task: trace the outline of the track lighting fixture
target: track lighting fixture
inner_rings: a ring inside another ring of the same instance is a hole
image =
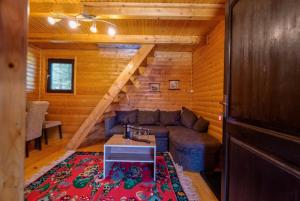
[[[59,14],[54,14],[54,16],[48,16],[47,19],[48,23],[52,25],[53,25],[62,20],[67,19],[68,21],[68,25],[71,29],[75,29],[79,27],[80,26],[80,22],[87,23],[92,23],[89,29],[93,33],[97,33],[98,31],[97,27],[97,23],[100,22],[107,24],[108,24],[107,34],[110,36],[115,36],[117,31],[116,30],[116,25],[108,21],[103,20],[98,16],[91,15],[84,13],[83,14],[79,14],[75,16],[67,16]]]

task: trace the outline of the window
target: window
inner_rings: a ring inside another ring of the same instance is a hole
[[[27,60],[26,77],[26,92],[34,92],[36,87],[35,84],[36,86],[37,79],[36,81],[37,71],[37,58],[31,50],[30,48],[27,54]]]
[[[47,88],[47,92],[58,93],[73,93],[74,87],[74,60],[72,59],[48,59],[48,77]]]

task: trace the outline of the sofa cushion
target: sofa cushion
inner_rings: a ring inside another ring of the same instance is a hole
[[[177,150],[179,150],[186,153],[214,153],[218,151],[220,147],[220,144],[215,138],[211,136],[206,133],[200,133],[188,128],[186,128],[182,126],[171,126],[167,127],[169,131],[169,139],[171,146],[175,146]]]
[[[156,136],[158,138],[167,138],[169,135],[169,131],[166,127],[162,126],[155,126],[148,125],[146,126],[141,126],[144,128],[150,129],[150,134],[152,134]]]
[[[117,125],[116,125],[110,129],[110,133],[113,134],[123,134],[124,133],[124,129],[123,125],[119,125],[121,124]]]
[[[181,123],[186,127],[188,128],[192,128],[194,124],[197,119],[197,116],[190,110],[184,107],[182,107],[181,119]]]
[[[160,111],[160,123],[163,125],[180,125],[180,116],[181,112],[180,110],[178,111]]]
[[[117,118],[117,122],[121,124],[135,124],[136,122],[137,114],[137,110],[133,110],[131,111],[116,111]]]
[[[139,110],[137,114],[137,123],[140,125],[155,125],[159,124],[159,110],[153,111],[141,111]]]
[[[199,117],[198,119],[193,126],[193,129],[198,132],[207,132],[209,124],[209,121],[205,120],[203,117]]]

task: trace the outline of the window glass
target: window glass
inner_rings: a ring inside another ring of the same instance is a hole
[[[60,92],[71,93],[73,92],[74,66],[74,60],[70,59],[49,59],[48,62],[48,92]]]

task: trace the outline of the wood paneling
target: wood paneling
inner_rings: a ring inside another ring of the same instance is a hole
[[[27,100],[39,100],[40,88],[40,60],[40,49],[35,47],[28,47],[27,51],[27,55],[26,84],[26,90]]]
[[[42,65],[41,100],[48,100],[50,104],[47,117],[50,120],[61,120],[63,123],[63,129],[65,133],[73,135],[75,132],[90,113],[102,97],[136,52],[137,50],[104,48],[97,50],[43,50],[41,55]],[[156,51],[153,56],[147,59],[147,68],[149,72],[144,76],[136,76],[139,83],[139,88],[135,88],[133,85],[129,85],[128,95],[129,101],[124,97],[121,102],[121,109],[139,108],[144,109],[155,109],[174,110],[179,109],[184,105],[190,108],[191,104],[191,96],[190,92],[191,86],[192,52],[166,52]],[[75,94],[56,94],[46,93],[45,87],[46,79],[47,58],[75,58],[76,78],[75,82],[76,86]],[[169,82],[171,79],[180,80],[180,90],[168,90]],[[149,92],[149,84],[152,82],[160,82],[161,92]]]
[[[117,98],[122,89],[130,79],[136,71],[142,62],[143,62],[154,47],[152,43],[151,45],[142,45],[124,69],[118,76],[111,85],[106,91],[102,98],[100,99],[95,107],[81,125],[73,137],[67,145],[68,149],[76,149],[83,141],[94,128],[98,120],[101,122],[105,115],[104,114],[106,110],[113,102],[115,98]]]
[[[232,55],[235,55],[235,59],[230,60],[235,68],[231,75],[232,76],[231,95],[234,99],[229,96],[231,108],[229,112],[232,117],[240,119],[244,122],[251,122],[255,125],[274,130],[288,133],[292,132],[296,135],[300,136],[300,121],[299,117],[300,111],[300,103],[299,105],[300,92],[299,88],[300,84],[299,73],[300,75],[300,42],[299,38],[300,34],[299,28],[300,28],[299,18],[300,2],[296,0],[291,0],[284,2],[277,0],[273,3],[279,7],[270,8],[270,0],[261,4],[261,8],[253,7],[253,13],[250,13],[246,5],[251,5],[250,2],[241,1],[235,7],[236,11],[232,13],[232,19],[235,24],[232,31],[232,46]],[[258,16],[253,14],[254,12],[261,12],[260,17],[267,20],[259,20]],[[253,29],[253,19],[257,20]],[[260,11],[262,10],[268,10],[268,13]],[[248,76],[240,76],[243,74]]]
[[[133,2],[152,3],[203,3],[214,4],[223,3],[223,4],[227,1],[225,0],[104,0],[104,3],[105,2]],[[30,2],[34,2],[41,3],[39,2],[56,3],[71,3],[90,2],[99,2],[103,1],[103,0],[30,0]]]
[[[58,14],[72,17],[77,15],[82,12],[98,16],[101,19],[106,19],[117,26],[117,34],[116,39],[119,36],[130,38],[130,35],[134,35],[132,41],[139,44],[142,38],[149,37],[148,41],[155,36],[159,40],[150,40],[159,43],[160,36],[176,36],[181,37],[185,36],[198,37],[205,37],[216,25],[220,20],[224,19],[224,6],[225,0],[180,1],[110,1],[106,2],[94,1],[44,1],[31,1],[31,11],[29,23],[29,34],[38,34],[45,38],[47,33],[58,34],[90,34],[91,36],[84,35],[83,38],[89,38],[85,42],[91,41],[95,43],[100,41],[93,41],[93,36],[98,37],[107,34],[107,29],[109,25],[100,21],[96,22],[99,36],[90,32],[91,22],[86,22],[80,21],[81,26],[74,30],[70,29],[67,23],[67,19],[64,19],[54,25],[50,25],[47,21],[47,16]],[[178,42],[176,39],[167,41],[174,43]],[[120,40],[111,40],[110,41],[115,42]],[[133,41],[134,38],[140,40]],[[87,3],[88,5],[83,8]],[[106,42],[109,40],[106,38]]]
[[[0,37],[1,35],[0,49],[0,131],[0,200],[15,201],[20,201],[24,200],[23,195],[23,185],[25,138],[25,86],[26,64],[26,51],[27,43],[26,39],[27,29],[27,0],[18,0],[14,1],[8,0],[0,0]]]
[[[182,20],[178,21],[174,20],[129,20],[109,20],[117,26],[117,34],[122,35],[167,35],[190,36],[204,36],[219,22],[216,20],[196,21],[186,20]],[[47,23],[47,17],[30,17],[29,33],[52,33],[63,34],[67,33],[72,34],[92,34],[89,29],[90,29],[91,23],[86,22],[82,22],[80,27],[74,30],[70,29],[67,22],[58,22],[53,26]],[[107,25],[103,23],[97,23],[98,33],[101,34],[107,34]]]
[[[196,44],[203,44],[205,39],[205,38],[197,36],[184,36],[162,35],[117,35],[113,37],[106,34],[75,34],[75,33],[71,34],[67,33],[29,33],[29,43],[49,43],[53,42],[56,43],[96,43],[104,43],[139,44],[191,44],[189,45]]]
[[[137,50],[125,49],[120,49],[105,48],[97,50],[42,50],[42,71],[41,94],[41,100],[48,100],[50,104],[47,117],[50,120],[60,120],[63,124],[63,129],[65,133],[73,135],[82,123],[87,117],[112,84],[117,77],[123,70]],[[64,94],[46,93],[46,79],[47,58],[75,58],[75,94]]]
[[[71,4],[67,3],[47,3],[44,2],[40,3],[30,3],[30,16],[34,16],[47,17],[51,12],[62,13],[67,16],[75,16],[82,11],[84,6],[84,12],[92,15],[97,16],[101,19],[160,19],[183,20],[212,20],[222,18],[224,15],[224,4],[211,4],[189,3],[159,3],[115,2],[84,2]]]
[[[207,45],[202,47],[198,47],[193,53],[193,91],[194,89],[193,98],[193,104],[192,109],[202,116],[210,121],[209,133],[217,137],[221,142],[222,136],[222,121],[218,120],[219,115],[223,113],[223,107],[220,103],[223,99],[224,66],[224,21],[221,21],[215,28],[208,36]]]
[[[155,51],[153,57],[148,57],[147,62],[146,70],[150,70],[146,75],[136,76],[139,83],[139,87],[131,86],[127,94],[128,96],[121,101],[120,106],[123,109],[131,109],[135,108],[152,110],[156,109],[169,110],[176,110],[181,109],[181,106],[191,107],[191,95],[190,91],[191,87],[192,54],[191,52],[169,52]],[[169,86],[169,80],[180,80],[180,90],[168,90]],[[160,92],[151,92],[150,90],[149,83],[160,83]]]

